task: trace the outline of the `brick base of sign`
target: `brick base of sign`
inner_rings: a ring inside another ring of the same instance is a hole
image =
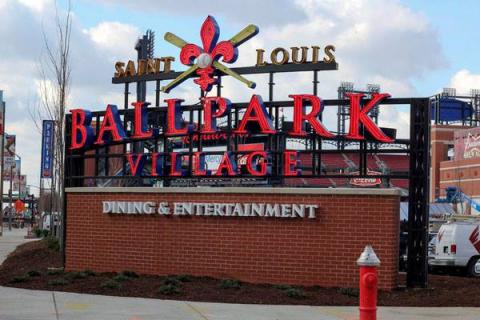
[[[315,189],[221,188],[192,189],[180,188],[159,189],[145,188],[67,188],[67,215],[66,270],[91,269],[98,272],[115,272],[130,270],[143,274],[167,275],[172,274],[184,274],[222,278],[232,278],[247,282],[332,287],[358,287],[359,270],[356,261],[366,244],[371,244],[381,261],[379,269],[379,288],[388,290],[397,287],[398,267],[399,196],[397,190],[375,189]],[[304,218],[241,217],[110,214],[102,213],[102,201],[173,202],[232,203],[297,203],[318,205],[314,219]]]

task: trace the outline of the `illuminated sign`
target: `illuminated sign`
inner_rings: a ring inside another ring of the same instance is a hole
[[[134,108],[133,130],[128,138],[142,140],[156,137],[160,135],[171,136],[186,136],[194,133],[205,134],[214,134],[219,130],[216,126],[217,119],[228,116],[230,102],[225,97],[209,97],[202,100],[204,115],[203,124],[199,129],[190,124],[184,124],[182,120],[182,112],[181,99],[167,99],[167,118],[164,124],[165,131],[160,134],[160,128],[148,128],[147,124],[148,112],[147,107],[149,103],[137,102],[131,103]],[[94,133],[91,123],[92,117],[90,111],[79,109],[71,110],[72,117],[70,150],[89,148],[93,145],[105,146],[113,142],[121,143],[126,139],[127,135],[116,106],[108,105],[98,131]],[[370,100],[362,104],[363,94],[349,94],[350,108],[350,117],[349,130],[345,138],[353,140],[361,140],[365,138],[360,131],[360,125],[373,137],[378,141],[387,143],[393,141],[372,120],[368,115],[368,111],[390,95],[386,94],[373,94]],[[325,139],[332,139],[336,136],[327,130],[319,119],[322,111],[320,98],[312,95],[289,95],[293,100],[293,128],[287,133],[291,136],[298,137],[306,136],[305,123],[309,124],[316,135]],[[151,167],[156,168],[151,175],[162,175],[181,176],[186,174],[181,168],[181,157],[177,152],[172,152],[168,155],[127,154],[127,159],[130,166],[132,175],[140,175],[144,164],[147,159],[151,162]],[[268,114],[260,96],[253,95],[237,127],[232,132],[236,134],[248,134],[247,125],[255,124],[261,133],[271,135],[280,134],[272,125],[272,120]],[[259,176],[266,175],[268,171],[269,157],[268,151],[255,151],[247,154],[246,163],[248,172],[253,176]],[[237,176],[237,164],[231,152],[225,152],[215,175]],[[294,168],[297,162],[297,151],[284,151],[284,168],[283,173],[288,176],[293,176],[301,174]],[[202,165],[205,155],[198,151],[194,156],[196,165],[193,169],[193,175],[202,176],[209,174]],[[165,172],[162,163],[166,155],[172,165],[169,173]],[[261,163],[261,165],[254,168],[252,162]],[[306,112],[306,105],[311,105],[311,110]]]
[[[194,73],[199,77],[193,81],[204,91],[210,91],[213,85],[218,82],[213,73],[217,71],[229,75],[242,82],[248,87],[253,89],[257,84],[247,79],[225,65],[234,63],[238,57],[238,47],[242,44],[258,34],[259,29],[256,25],[250,24],[228,40],[218,41],[220,34],[220,29],[214,17],[208,16],[200,29],[201,46],[186,41],[171,32],[165,34],[164,39],[171,44],[181,49],[180,54],[180,62],[189,68],[160,90],[167,93],[186,80]],[[335,63],[334,45],[326,45],[323,49],[323,58],[321,54],[321,46],[310,46],[292,47],[288,50],[280,47],[273,49],[269,56],[269,63],[265,55],[265,49],[256,49],[256,67],[263,67],[271,64],[275,65],[311,63],[318,63],[322,61],[326,63]],[[121,61],[115,62],[115,69],[114,78],[136,77],[147,75],[172,72],[172,63],[176,59],[172,57],[160,57],[162,58],[139,59],[137,66],[131,59],[126,63]]]
[[[231,139],[240,139],[244,137],[285,135],[294,138],[303,138],[314,135],[324,140],[344,139],[354,141],[364,140],[366,134],[376,142],[389,143],[395,141],[380,129],[368,114],[390,95],[386,93],[373,93],[366,99],[364,93],[347,93],[349,116],[348,132],[340,136],[328,130],[322,122],[323,106],[322,99],[314,94],[289,94],[294,119],[288,129],[274,123],[273,115],[269,113],[260,95],[253,94],[241,113],[236,110],[235,127],[227,128],[217,125],[231,120],[232,102],[223,96],[201,96],[201,113],[195,123],[184,121],[184,109],[181,98],[171,98],[164,100],[166,107],[165,117],[154,123],[148,115],[156,109],[148,107],[149,102],[134,101],[130,125],[126,126],[116,105],[108,105],[94,132],[92,125],[92,114],[89,110],[71,109],[70,141],[69,150],[74,151],[115,144],[164,138],[191,144],[199,144],[208,141],[221,141],[225,144],[231,143]],[[232,177],[240,175],[241,171],[251,177],[272,176],[272,161],[278,167],[281,161],[281,176],[301,176],[299,157],[296,150],[283,149],[281,155],[275,154],[275,161],[271,150],[262,143],[262,148],[244,149],[237,145],[234,153],[228,148],[216,157],[219,161],[217,168],[208,168],[206,158],[211,155],[200,150],[180,153],[178,147],[170,152],[132,153],[125,154],[125,162],[132,176],[141,176],[145,165],[150,168],[150,176],[155,177],[211,176]],[[237,47],[259,33],[256,25],[249,25],[228,40],[219,41],[220,29],[214,18],[208,15],[200,30],[201,46],[188,42],[169,32],[165,34],[165,40],[180,48],[180,62],[189,67],[160,90],[168,92],[196,73],[194,81],[204,93],[217,83],[216,72],[230,75],[253,89],[256,85],[226,66],[235,62],[238,56]],[[270,62],[274,65],[311,63],[310,64],[335,63],[334,47],[330,45],[324,47],[324,57],[320,57],[320,46],[285,49],[281,48],[274,49],[270,55]],[[117,63],[115,76],[119,77],[160,72],[162,61],[164,65],[163,72],[169,72],[173,58],[139,60],[137,70],[133,63]],[[264,50],[257,50],[257,68],[262,69],[268,65],[264,56]],[[184,165],[187,157],[191,165]]]
[[[370,187],[380,185],[382,181],[380,178],[371,177],[363,178],[359,178],[361,177],[357,178],[351,178],[350,180],[350,184],[355,186],[364,187]],[[368,170],[367,174],[371,176],[377,175],[381,175],[383,173],[374,171]],[[359,174],[359,172],[354,172],[351,174]]]

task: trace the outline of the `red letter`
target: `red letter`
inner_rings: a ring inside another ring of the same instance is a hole
[[[104,144],[105,142],[103,137],[105,133],[109,133],[109,134],[114,141],[118,142],[122,141],[125,137],[125,133],[119,116],[117,107],[114,105],[108,105],[99,131],[97,134],[97,138],[94,144]]]
[[[361,122],[366,130],[376,139],[379,141],[387,143],[393,142],[393,139],[385,135],[376,125],[368,115],[368,112],[383,99],[391,96],[386,93],[381,94],[375,93],[372,95],[372,99],[362,108],[360,106],[360,101],[364,94],[358,93],[349,93],[345,95],[350,98],[350,123],[349,132],[346,138],[359,140],[365,138],[359,132],[359,123]]]
[[[151,175],[154,176],[163,175],[163,164],[164,156],[156,152],[153,152],[151,155]]]
[[[133,102],[131,106],[134,106],[134,131],[131,137],[135,139],[148,138],[152,137],[154,131],[148,130],[147,117],[148,117],[146,108],[151,103],[143,102]]]
[[[246,167],[248,172],[253,176],[265,176],[267,173],[267,153],[263,151],[256,151],[249,153],[246,160]],[[260,157],[258,164],[260,166],[260,170],[258,172],[255,168],[254,170],[254,166],[253,162],[256,156]]]
[[[238,134],[243,133],[247,134],[246,126],[249,121],[254,121],[259,124],[261,133],[270,134],[276,133],[272,126],[271,120],[263,104],[261,97],[257,95],[252,95],[251,99],[243,117],[238,128],[234,132]]]
[[[193,126],[190,124],[181,129],[178,128],[183,121],[182,116],[181,103],[185,100],[177,99],[166,99],[165,102],[167,102],[167,126],[166,135],[185,135],[193,131]]]
[[[144,162],[144,154],[134,154],[130,153],[128,154],[127,155],[127,159],[133,176],[140,176],[142,173]],[[135,160],[133,159],[135,156]]]
[[[216,118],[220,117],[230,110],[230,101],[224,98],[220,97],[206,97],[202,98],[204,113],[204,124],[202,130],[202,134],[215,133],[217,129],[216,124]],[[214,108],[216,112],[212,114]]]
[[[210,172],[207,172],[207,170],[205,170],[205,156],[206,155],[201,152],[195,152],[193,155],[192,159],[193,163],[193,167],[192,171],[194,176],[209,175]]]
[[[321,111],[321,101],[317,96],[305,94],[303,95],[290,95],[288,96],[294,99],[294,109],[293,130],[289,132],[290,135],[297,136],[306,136],[307,134],[303,129],[303,125],[305,120],[309,122],[317,135],[327,138],[332,138],[334,135],[327,130],[319,120],[318,122],[317,116]],[[312,106],[312,111],[308,114],[304,114],[305,109],[304,104],[304,100],[310,101]]]
[[[296,168],[298,160],[297,159],[297,151],[285,151],[284,154],[284,175],[287,176],[296,176],[300,175],[301,171]]]
[[[237,166],[234,157],[233,153],[229,152],[225,152],[223,157],[215,173],[216,176],[220,176],[223,175],[223,171],[224,169],[228,170],[226,175],[231,176],[235,176],[237,171]]]
[[[90,111],[79,109],[74,109],[70,111],[72,115],[71,134],[71,144],[70,149],[78,149],[82,148],[91,144],[93,139],[93,130],[90,126],[91,120],[91,115]]]
[[[170,167],[170,176],[181,176],[185,175],[184,169],[183,171],[182,169],[182,155],[179,156],[181,157],[178,157],[178,153],[174,152],[171,152],[170,154],[171,158]]]

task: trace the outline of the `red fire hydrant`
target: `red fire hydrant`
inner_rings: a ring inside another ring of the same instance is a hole
[[[360,303],[359,307],[360,315],[360,320],[376,320],[377,306],[377,289],[378,285],[377,268],[380,264],[380,260],[375,253],[371,245],[367,245],[357,261],[357,265],[360,266]]]

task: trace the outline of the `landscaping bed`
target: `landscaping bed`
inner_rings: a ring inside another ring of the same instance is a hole
[[[274,304],[331,305],[354,306],[358,305],[358,289],[326,288],[244,283],[234,279],[216,279],[205,277],[194,277],[187,275],[162,276],[138,275],[127,270],[121,273],[98,273],[88,270],[80,272],[63,272],[61,268],[61,255],[58,251],[58,245],[54,240],[45,239],[22,244],[7,258],[0,268],[0,285],[21,288],[123,296],[198,301],[235,303]],[[461,306],[480,307],[480,280],[461,276],[443,275],[430,275],[429,289],[400,289],[389,292],[379,291],[379,305],[388,306]]]

